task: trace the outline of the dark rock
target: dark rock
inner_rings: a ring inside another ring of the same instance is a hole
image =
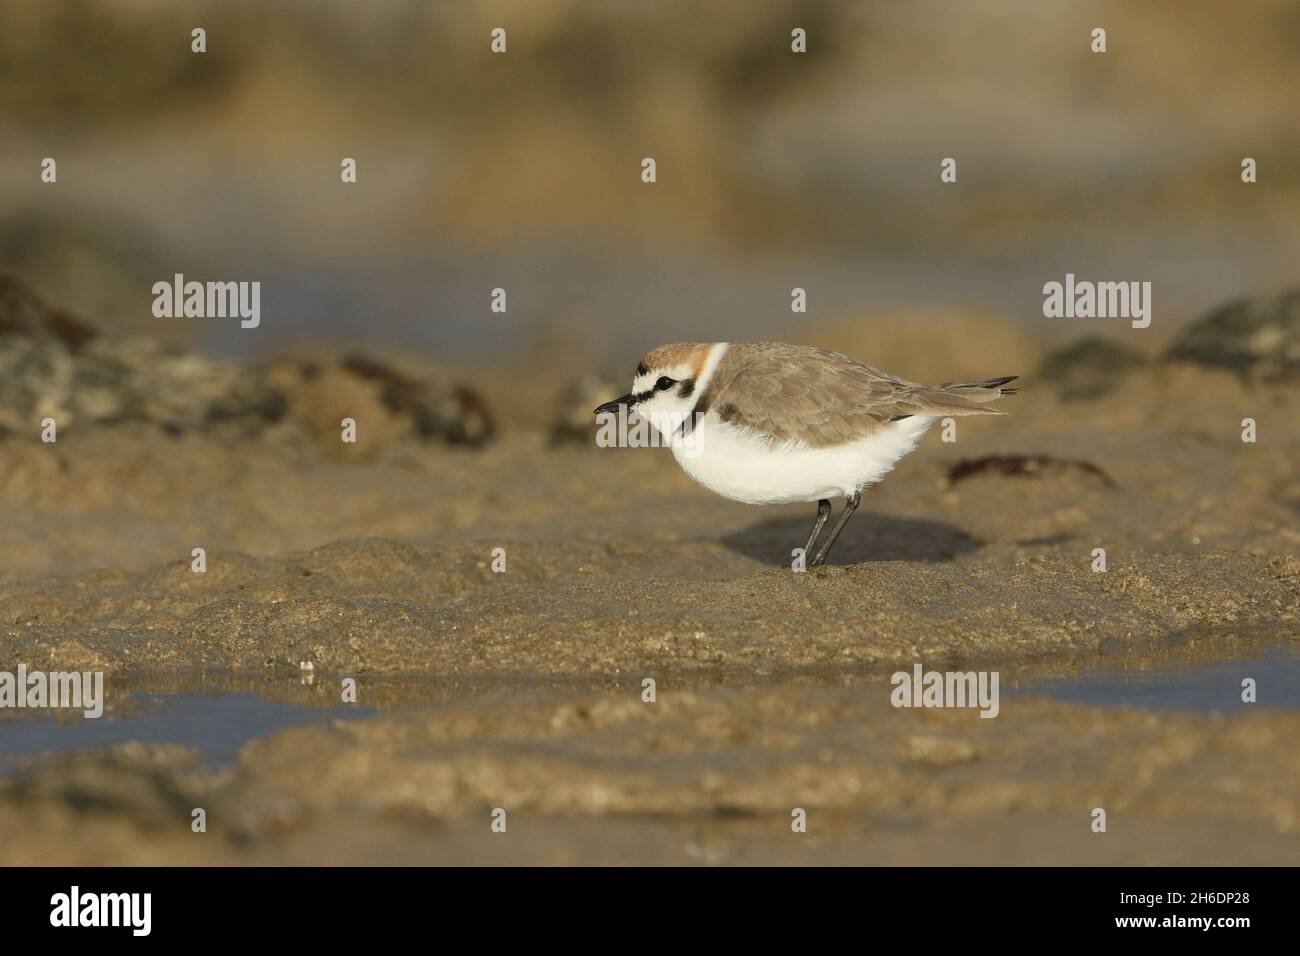
[[[1045,455],[995,455],[972,459],[964,459],[950,467],[947,476],[951,486],[968,478],[980,475],[1039,478],[1073,471],[1091,476],[1107,486],[1113,486],[1117,483],[1105,470],[1091,462],[1079,459],[1068,459]]]
[[[86,323],[65,311],[46,305],[30,287],[11,276],[0,273],[0,336],[18,336],[41,342],[57,341],[75,351],[96,337],[97,331]]]
[[[1294,289],[1272,299],[1243,299],[1223,305],[1189,326],[1174,340],[1167,353],[1168,359],[1192,362],[1213,367],[1227,368],[1263,381],[1300,380],[1300,289]]]
[[[129,337],[109,339],[87,324],[43,303],[33,291],[15,280],[0,275],[0,433],[35,433],[44,417],[53,417],[60,428],[138,422],[153,423],[171,435],[217,427],[249,435],[289,414],[310,430],[329,432],[336,440],[339,417],[327,404],[335,396],[352,416],[370,408],[370,422],[395,433],[410,428],[415,434],[453,444],[480,445],[491,437],[496,426],[483,400],[470,389],[409,376],[377,360],[356,354],[340,362],[291,361],[250,366],[145,338]],[[319,411],[328,412],[322,422],[313,421]]]
[[[411,419],[417,433],[423,437],[439,439],[451,444],[482,445],[495,434],[495,422],[485,402],[469,387],[457,384],[447,385],[406,375],[385,363],[365,355],[355,353],[344,358],[342,368],[347,372],[378,385],[382,401],[392,413]]]
[[[1071,401],[1097,398],[1111,391],[1131,372],[1149,364],[1149,359],[1141,352],[1116,344],[1112,340],[1096,336],[1087,336],[1049,354],[1038,370],[1038,377],[1053,386],[1063,400]]]
[[[254,426],[277,419],[284,405],[275,393],[234,362],[211,358],[145,338],[107,339],[89,324],[43,302],[30,288],[11,277],[0,275],[0,433],[29,431],[34,434],[43,418],[52,417],[60,427],[129,422],[152,422],[173,434],[228,421]]]
[[[597,374],[587,374],[569,383],[557,396],[550,428],[551,444],[578,443],[593,445],[598,423],[593,411],[598,406],[626,392],[626,383],[622,388],[610,377]]]

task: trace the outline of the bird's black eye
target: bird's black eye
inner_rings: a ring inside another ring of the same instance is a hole
[[[662,376],[657,381],[655,387],[656,390],[661,391],[668,390],[675,384],[676,384],[674,380],[666,376]]]

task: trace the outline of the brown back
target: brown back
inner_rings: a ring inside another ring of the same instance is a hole
[[[696,407],[699,412],[715,411],[724,422],[747,429],[776,443],[796,441],[818,448],[861,439],[879,432],[890,420],[915,415],[1000,414],[984,405],[1002,394],[993,382],[968,385],[925,386],[897,378],[841,354],[813,348],[777,343],[732,343]]]

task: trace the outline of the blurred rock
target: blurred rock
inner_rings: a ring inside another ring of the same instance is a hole
[[[627,392],[626,382],[622,387],[609,376],[592,373],[581,377],[568,384],[557,396],[550,429],[550,439],[552,446],[567,443],[592,444],[597,426],[594,409],[598,406]]]
[[[247,369],[232,361],[213,358],[146,339],[132,338],[117,342],[97,341],[78,362],[79,370],[75,385],[79,402],[96,414],[96,420],[108,422],[135,418],[156,423],[170,430],[198,429],[225,422],[240,422],[253,426],[278,420],[284,411],[283,398]]]
[[[1097,398],[1113,390],[1130,372],[1150,364],[1148,357],[1139,351],[1122,346],[1109,339],[1098,336],[1087,336],[1049,354],[1038,369],[1037,377],[1053,386],[1063,400],[1070,401]]]
[[[1169,359],[1231,369],[1263,381],[1300,380],[1300,289],[1293,289],[1271,300],[1245,299],[1225,304],[1189,326],[1174,340],[1167,353]]]
[[[409,418],[420,436],[440,439],[450,444],[481,445],[495,434],[495,422],[485,403],[476,392],[463,385],[437,383],[427,379],[409,377],[384,362],[355,352],[344,359],[341,367],[349,373],[377,384],[384,404],[392,413]]]
[[[60,428],[90,424],[153,423],[172,433],[230,425],[240,434],[250,434],[290,414],[331,448],[340,446],[340,419],[350,416],[358,421],[358,443],[377,450],[406,433],[455,444],[480,445],[494,434],[494,422],[483,401],[470,389],[408,376],[377,360],[356,354],[333,364],[286,359],[257,367],[212,357],[152,339],[131,337],[109,340],[83,321],[46,305],[31,289],[11,278],[0,276],[0,433],[34,433],[43,418],[52,416]]]
[[[373,384],[343,370],[337,361],[320,361],[281,357],[263,367],[269,383],[285,399],[287,417],[301,425],[318,446],[335,457],[345,459],[358,457],[368,459],[411,434],[410,425],[389,411]],[[349,417],[357,422],[355,445],[341,442],[342,420]]]
[[[90,424],[151,423],[175,433],[230,423],[250,431],[280,418],[284,400],[235,362],[210,358],[146,339],[130,338],[112,342],[99,338],[75,351],[61,341],[0,335],[0,433],[35,432],[44,417],[52,417],[60,428]]]
[[[0,273],[0,336],[20,336],[40,342],[57,341],[75,350],[94,338],[97,333],[93,328],[81,320],[62,310],[53,308],[45,304],[33,289],[11,276]]]
[[[495,435],[495,422],[482,399],[469,388],[406,375],[382,360],[356,353],[340,359],[279,358],[265,367],[269,383],[286,399],[289,417],[303,423],[326,449],[351,458],[349,448],[340,442],[341,421],[346,417],[357,421],[355,450],[368,457],[410,436],[457,445],[479,446]]]
[[[59,427],[148,421],[175,433],[230,421],[255,426],[279,418],[284,402],[235,362],[206,357],[144,338],[104,339],[90,324],[42,301],[32,289],[10,276],[0,275],[0,433],[36,430],[42,418],[53,417]]]
[[[1106,486],[1116,486],[1115,480],[1101,467],[1087,460],[1059,458],[1047,455],[993,455],[959,461],[948,469],[947,476],[950,486],[974,476],[987,475],[1039,478],[1073,472],[1085,474],[1097,479]]]

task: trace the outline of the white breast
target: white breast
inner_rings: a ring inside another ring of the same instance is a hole
[[[911,451],[936,418],[917,416],[890,423],[873,436],[840,446],[813,449],[791,443],[773,446],[746,431],[734,428],[711,413],[697,425],[691,446],[674,446],[673,455],[689,476],[705,487],[729,499],[753,504],[774,504],[812,501],[850,495],[884,477],[904,455]]]

